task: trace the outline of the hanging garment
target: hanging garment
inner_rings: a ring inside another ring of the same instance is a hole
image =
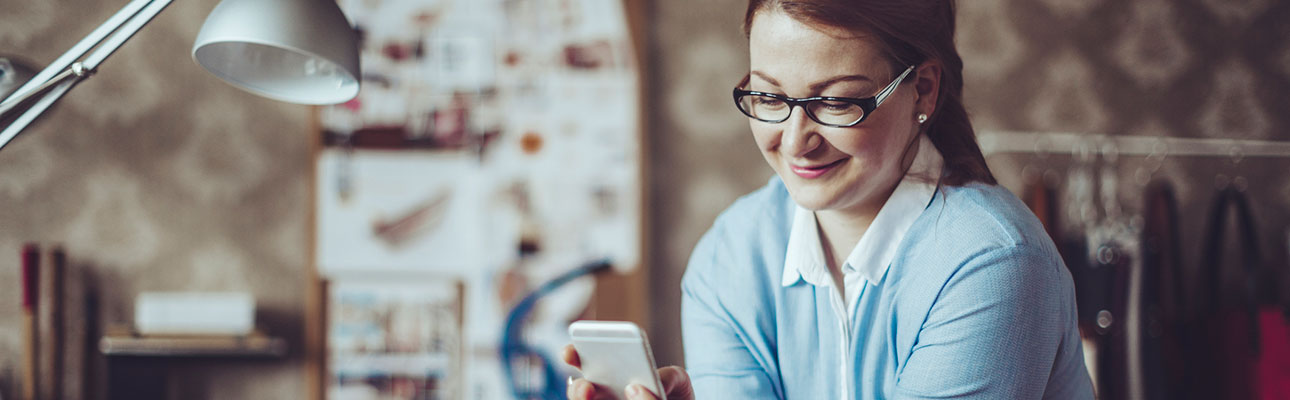
[[[1257,389],[1260,399],[1290,399],[1290,324],[1286,324],[1288,317],[1283,308],[1265,307],[1259,311],[1259,356],[1256,367],[1257,373]]]
[[[1041,222],[1051,239],[1057,244],[1061,244],[1059,210],[1056,189],[1052,186],[1044,183],[1042,179],[1037,179],[1026,185],[1023,201]]]
[[[1084,344],[1085,362],[1099,398],[1104,400],[1125,399],[1128,392],[1124,376],[1126,368],[1125,358],[1115,353],[1124,348],[1123,344],[1115,345],[1113,341],[1121,339],[1124,332],[1122,319],[1125,315],[1127,298],[1114,293],[1124,293],[1130,271],[1126,264],[1129,260],[1119,243],[1106,240],[1105,235],[1091,233],[1104,227],[1093,227],[1082,235],[1069,235],[1062,237],[1058,243],[1061,255],[1071,274],[1076,287],[1077,314],[1080,334]]]
[[[1189,361],[1186,381],[1190,386],[1187,394],[1192,398],[1250,399],[1255,397],[1255,365],[1258,355],[1258,329],[1256,293],[1256,276],[1261,260],[1258,248],[1258,237],[1246,198],[1240,191],[1229,187],[1218,192],[1210,209],[1201,258],[1199,290],[1196,294],[1201,301],[1192,331],[1191,346],[1193,354]],[[1223,257],[1228,217],[1233,211],[1236,215],[1236,226],[1241,253],[1238,265],[1230,265]],[[1238,293],[1224,293],[1224,272],[1239,269]]]
[[[1142,329],[1138,330],[1139,354],[1142,364],[1141,375],[1144,399],[1180,399],[1177,384],[1184,381],[1184,367],[1187,355],[1183,315],[1184,299],[1183,271],[1181,265],[1177,203],[1171,184],[1157,180],[1148,186],[1144,198],[1144,222],[1141,241],[1141,267],[1139,315]]]
[[[1264,282],[1272,283],[1268,302],[1260,308],[1258,317],[1259,333],[1259,349],[1256,367],[1257,380],[1256,389],[1260,399],[1290,399],[1290,322],[1290,315],[1281,284],[1285,282],[1286,273],[1290,271],[1290,264],[1274,271]]]
[[[1098,395],[1101,400],[1120,400],[1134,398],[1131,385],[1133,370],[1130,366],[1129,356],[1133,347],[1129,342],[1133,339],[1128,328],[1130,297],[1130,285],[1133,267],[1133,258],[1125,246],[1115,240],[1102,243],[1095,251],[1093,265],[1104,271],[1109,280],[1106,285],[1107,289],[1107,297],[1106,306],[1097,312],[1095,330],[1098,335],[1097,352]]]
[[[1064,245],[1066,257],[1065,261],[1071,271],[1076,288],[1077,312],[1082,334],[1087,338],[1101,335],[1108,327],[1104,326],[1099,327],[1098,317],[1102,310],[1110,310],[1111,306],[1112,283],[1115,279],[1115,270],[1108,264],[1097,260],[1095,256],[1089,256],[1089,246],[1101,246],[1097,244],[1090,244],[1089,238],[1069,238]],[[1104,320],[1101,325],[1106,325]]]

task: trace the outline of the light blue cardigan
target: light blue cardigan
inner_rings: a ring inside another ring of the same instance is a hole
[[[850,350],[840,348],[841,334],[827,291],[801,281],[786,287],[781,285],[786,248],[795,208],[782,182],[774,177],[766,186],[736,201],[715,222],[696,247],[682,282],[682,326],[686,363],[698,399],[784,398],[789,399],[842,399],[839,380],[851,380],[854,398],[1092,399],[1093,389],[1083,362],[1072,279],[1041,224],[1013,194],[999,186],[976,184],[958,187],[941,185],[929,204],[909,230],[883,279],[866,286],[859,299]],[[852,376],[842,377],[842,357],[854,357]]]

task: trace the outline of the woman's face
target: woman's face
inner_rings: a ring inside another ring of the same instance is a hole
[[[842,128],[822,126],[809,118],[801,107],[795,107],[785,122],[770,123],[749,119],[757,145],[768,163],[782,179],[796,203],[810,210],[834,210],[852,213],[876,213],[904,173],[903,156],[917,131],[914,84],[904,83],[899,86],[877,109],[858,125]],[[865,98],[874,96],[897,76],[872,39],[836,29],[807,25],[777,11],[764,11],[755,16],[749,35],[751,73],[747,90],[775,93],[797,98],[820,96]]]

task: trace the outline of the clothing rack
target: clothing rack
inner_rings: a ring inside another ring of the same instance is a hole
[[[1154,157],[1195,156],[1231,157],[1235,161],[1250,157],[1290,158],[1290,142],[1284,141],[1234,139],[1165,137],[1159,136],[1124,136],[1090,133],[1046,132],[1029,132],[990,130],[982,130],[978,136],[978,142],[985,157],[1000,154],[1052,154],[1087,155],[1100,154],[1105,156],[1116,155],[1130,155]]]
[[[1251,140],[1220,138],[1190,138],[1151,136],[1127,136],[1089,133],[982,130],[977,137],[983,155],[1026,154],[1042,157],[1049,155],[1070,155],[1083,165],[1066,176],[1066,181],[1077,183],[1067,190],[1085,193],[1075,197],[1103,208],[1102,214],[1120,213],[1115,164],[1118,157],[1146,157],[1148,165],[1139,167],[1133,178],[1144,187],[1150,180],[1152,173],[1171,157],[1211,157],[1230,160],[1234,164],[1253,157],[1275,159],[1290,158],[1290,141]],[[1134,340],[1126,340],[1120,348],[1112,350],[1127,352],[1120,368],[1132,372],[1122,379],[1100,382],[1104,388],[1125,398],[1146,398],[1148,390],[1147,376],[1140,372],[1149,367],[1143,357],[1144,324],[1142,319],[1144,280],[1157,278],[1144,276],[1145,270],[1134,267],[1129,272],[1126,299],[1125,309],[1119,311],[1121,334]],[[1073,219],[1078,224],[1083,224],[1089,252],[1084,255],[1092,263],[1102,259],[1103,254],[1129,254],[1129,260],[1141,256],[1145,248],[1140,240],[1142,216],[1123,219],[1129,221],[1137,220],[1138,227],[1132,222],[1125,224],[1106,224],[1087,217]],[[1248,184],[1243,177],[1230,178],[1219,173],[1215,182],[1221,187],[1230,183],[1240,191]],[[1082,272],[1095,281],[1099,275],[1091,268]],[[1101,291],[1085,289],[1083,296],[1098,296]],[[1104,306],[1113,310],[1111,299]],[[1022,169],[1023,177],[1031,166]],[[1104,249],[1115,249],[1114,252],[1104,253]],[[1109,374],[1125,373],[1116,369]],[[1110,357],[1109,353],[1098,356]]]

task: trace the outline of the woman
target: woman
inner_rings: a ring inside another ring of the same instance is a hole
[[[1011,193],[996,184],[977,146],[961,99],[962,63],[953,45],[954,11],[948,0],[751,0],[746,17],[751,73],[734,91],[737,107],[748,116],[756,144],[777,176],[763,188],[738,200],[716,220],[694,251],[682,283],[682,327],[688,372],[672,366],[660,371],[669,398],[796,398],[800,399],[899,398],[1093,398],[1091,383],[1083,364],[1072,280],[1040,223]],[[580,379],[569,386],[570,398],[593,398],[602,389]],[[627,387],[628,398],[653,398],[653,394]],[[577,367],[577,354],[567,347],[565,360]]]

